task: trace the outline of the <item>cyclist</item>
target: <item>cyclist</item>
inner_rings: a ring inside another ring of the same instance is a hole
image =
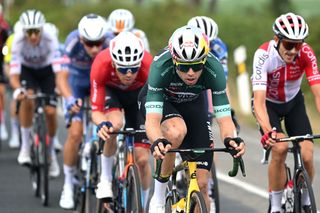
[[[226,79],[228,81],[228,50],[226,45],[218,36],[218,32],[219,32],[217,23],[211,18],[206,16],[195,16],[189,20],[187,25],[197,27],[201,29],[203,33],[204,33],[208,36],[210,52],[218,58],[223,68]],[[210,122],[212,122],[213,116],[212,102],[211,95],[211,91],[207,89],[206,94],[207,98],[206,98],[208,106],[208,114]],[[238,134],[240,130],[240,126],[238,123],[236,118],[234,109],[231,108],[231,116]],[[214,182],[210,177],[208,187],[209,196],[211,197],[212,190]],[[229,101],[231,101],[229,92],[228,83],[226,84],[226,90]],[[212,199],[210,199],[211,204],[214,204]],[[215,209],[211,208],[212,212]]]
[[[116,147],[116,135],[108,136],[108,127],[116,131],[120,130],[124,125],[125,120],[125,127],[137,129],[144,128],[143,118],[139,116],[138,104],[137,102],[138,94],[142,87],[146,82],[152,58],[151,54],[144,50],[143,42],[131,32],[122,32],[110,42],[110,48],[103,51],[97,56],[92,66],[91,75],[91,85],[92,119],[95,124],[98,125],[98,135],[106,141],[101,159],[101,176],[96,193],[98,199],[113,197],[112,188],[112,169]],[[139,170],[142,186],[142,196],[144,200],[143,204],[146,205],[151,181],[151,167],[149,163],[149,159],[150,155],[149,150],[150,145],[145,135],[136,135],[135,140],[134,149],[136,161]]]
[[[90,93],[90,70],[94,59],[98,53],[108,46],[106,42],[107,22],[103,17],[95,14],[89,14],[82,17],[78,25],[78,29],[72,31],[68,36],[65,43],[65,52],[64,57],[66,68],[64,71],[58,73],[57,78],[57,83],[61,93],[64,98],[66,117],[67,122],[72,112],[73,115],[64,147],[64,163],[63,167],[65,179],[63,189],[60,200],[60,206],[65,209],[74,209],[74,176],[76,173],[76,167],[78,160],[78,153],[81,140],[82,142],[83,129],[82,120],[83,112],[80,108],[84,99],[89,97]]]
[[[33,110],[34,104],[32,100],[24,99],[27,95],[33,95],[36,89],[40,89],[44,93],[50,95],[54,95],[55,81],[55,72],[61,71],[60,60],[61,56],[58,51],[59,45],[58,38],[50,32],[46,31],[43,27],[45,23],[45,18],[41,11],[31,9],[23,12],[18,20],[21,23],[22,31],[16,32],[12,44],[12,58],[10,64],[10,83],[14,91],[13,98],[21,100],[21,105],[19,115],[19,121],[21,125],[21,132],[22,142],[18,158],[18,163],[22,165],[31,164],[29,138],[32,127]],[[52,139],[55,134],[57,126],[56,103],[55,98],[46,99],[46,105],[45,109],[48,133],[50,138],[50,147],[51,161],[49,171],[50,177],[57,177],[60,173],[59,165],[57,161],[56,155],[52,146]]]
[[[268,173],[270,194],[269,197],[271,204],[271,212],[282,212],[281,207],[281,199],[285,183],[285,162],[288,145],[287,143],[277,143],[271,138],[278,137],[284,137],[284,130],[281,125],[281,120],[284,120],[286,133],[290,136],[309,134],[313,134],[308,117],[306,113],[303,95],[301,88],[301,84],[304,73],[314,95],[316,102],[317,109],[320,113],[320,75],[318,69],[316,57],[312,49],[305,41],[309,32],[308,26],[303,17],[292,13],[287,13],[278,17],[273,24],[274,35],[273,39],[261,45],[255,53],[253,64],[253,73],[252,78],[254,115],[259,125],[262,135],[261,142],[264,148],[271,147],[272,153],[272,157],[269,166]],[[300,143],[304,164],[311,179],[314,177],[313,152],[313,141],[309,140],[305,140]],[[304,205],[308,206],[310,203],[308,196],[303,196],[302,199]],[[276,126],[276,131],[271,130]]]
[[[149,205],[149,212],[156,213],[163,213],[165,202],[165,192],[174,162],[175,154],[163,154],[171,148],[192,148],[209,147],[213,139],[209,120],[207,114],[204,91],[211,88],[215,114],[220,128],[221,137],[225,142],[240,152],[234,157],[238,157],[244,154],[245,148],[244,143],[237,144],[233,139],[235,128],[230,115],[231,110],[226,93],[226,82],[223,69],[220,63],[209,51],[209,46],[207,36],[198,28],[190,26],[184,26],[176,30],[170,38],[168,47],[155,57],[151,66],[147,84],[143,88],[139,98],[141,109],[146,115],[145,127],[149,139],[152,143],[151,147],[151,151],[155,159],[161,158],[164,159],[161,174],[159,179],[155,181],[154,192]],[[205,198],[207,207],[209,209],[209,200],[207,187],[209,174],[213,158],[212,153],[202,155],[199,159],[197,173],[199,187]]]
[[[197,27],[201,29],[203,33],[204,33],[208,36],[210,52],[219,59],[219,60],[223,67],[225,76],[228,81],[228,51],[227,46],[218,36],[218,32],[219,32],[217,23],[211,18],[206,16],[195,16],[189,20],[187,25]],[[210,121],[212,121],[213,115],[212,102],[211,97],[209,89],[207,92],[208,104],[208,113]],[[240,130],[240,126],[238,123],[236,118],[234,109],[231,108],[231,116],[237,130],[238,134]],[[228,84],[227,82],[226,89],[229,100],[230,102],[230,96],[229,91]]]
[[[149,43],[145,33],[142,30],[135,28],[134,29],[135,21],[133,14],[128,10],[124,9],[117,9],[113,11],[109,15],[108,19],[108,23],[110,28],[110,31],[107,36],[107,40],[109,41],[112,39],[121,32],[125,31],[129,31],[133,33],[143,41],[144,47],[148,52],[150,52]]]
[[[14,99],[12,99],[10,105],[10,115],[11,131],[9,143],[9,147],[12,148],[17,148],[20,146],[18,129],[19,125],[15,110],[16,108]],[[17,21],[14,26],[13,31],[14,32],[10,35],[6,41],[5,45],[2,49],[2,51],[4,55],[4,67],[6,75],[9,76],[10,69],[11,53],[12,43],[14,36],[15,32],[23,31],[22,30],[21,25],[19,21]],[[57,132],[53,139],[54,143],[54,146],[55,150],[59,151],[63,148],[59,141],[58,136],[57,138],[58,133]],[[48,27],[56,33],[58,32],[56,26],[51,23],[45,23],[44,27]]]
[[[3,140],[7,140],[8,138],[8,134],[5,122],[5,102],[6,86],[7,80],[5,75],[4,66],[4,55],[2,51],[1,51],[0,62],[0,110],[1,108],[0,114],[1,112],[0,119],[0,139]],[[4,15],[2,10],[2,6],[0,3],[0,50],[4,47],[5,43],[11,32],[10,26],[4,18]]]

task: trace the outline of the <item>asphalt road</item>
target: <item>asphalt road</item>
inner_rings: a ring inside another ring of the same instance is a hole
[[[252,129],[242,126],[241,132],[240,136],[246,141],[247,147],[247,151],[244,158],[246,167],[247,177],[243,178],[239,173],[236,178],[230,178],[226,175],[231,166],[231,157],[223,153],[217,153],[217,164],[221,204],[221,212],[226,213],[263,213],[267,212],[268,201],[267,198],[267,166],[261,165],[260,161],[262,156],[262,150],[259,143],[259,136],[256,129]],[[29,170],[18,165],[17,160],[18,150],[13,150],[8,148],[7,142],[3,142],[3,146],[0,152],[0,213],[24,213],[28,212],[39,213],[49,213],[72,212],[63,210],[58,205],[63,182],[63,175],[56,179],[50,179],[50,190],[49,207],[43,207],[39,198],[34,197],[31,186],[29,176]],[[320,151],[318,146],[315,151],[315,164],[317,173],[313,183],[318,209],[320,206],[320,190],[319,171],[320,159],[319,155]],[[66,135],[64,130],[61,129],[59,137],[62,143]],[[57,155],[62,166],[62,154]],[[63,122],[60,129],[64,128]],[[220,142],[217,142],[217,148]]]

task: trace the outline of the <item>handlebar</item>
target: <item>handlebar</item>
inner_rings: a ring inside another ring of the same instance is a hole
[[[294,136],[283,138],[272,138],[277,142],[292,142],[305,140],[309,139],[318,139],[320,138],[320,134],[316,135],[305,134],[307,135]],[[263,157],[261,161],[262,164],[268,164],[268,161],[271,150],[271,148],[268,149],[263,151]]]
[[[215,149],[209,148],[199,148],[195,149],[172,149],[167,152],[171,153],[176,152],[186,154],[195,154],[195,157],[187,156],[188,159],[193,161],[198,157],[203,154],[209,152],[225,152],[229,153],[234,150],[233,149],[223,148],[213,148]],[[233,158],[233,163],[232,170],[229,171],[228,174],[231,178],[237,175],[239,168],[240,167],[243,177],[246,177],[245,168],[244,162],[241,156],[237,158]],[[160,177],[161,167],[163,160],[161,159],[157,159],[156,162],[156,166],[155,171],[153,177],[156,179]],[[181,170],[184,165],[182,165],[182,167],[177,169],[177,170]]]
[[[66,128],[69,128],[71,126],[71,122],[76,113],[70,113],[70,115],[66,124]],[[81,109],[82,110],[90,111],[91,109],[91,107],[88,107],[82,106]]]
[[[319,139],[320,137],[320,135],[313,135],[307,134],[305,135],[295,136],[283,138],[276,138],[275,141],[280,142],[298,141],[302,140],[313,139]]]
[[[126,130],[122,130],[118,131],[110,132],[107,134],[113,135],[120,134],[132,136],[140,133],[145,133],[145,131],[146,130],[142,129],[135,130],[131,128],[127,128]],[[100,155],[102,153],[105,141],[101,138],[99,136],[98,147],[96,154]]]

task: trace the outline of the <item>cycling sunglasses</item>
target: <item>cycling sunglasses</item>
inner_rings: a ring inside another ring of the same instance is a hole
[[[38,35],[39,34],[41,30],[36,28],[31,28],[33,29],[29,29],[25,30],[25,31],[28,36],[32,36],[30,35],[34,34]]]
[[[131,67],[128,67],[119,65],[115,65],[117,70],[122,74],[126,75],[128,72],[132,72],[130,73],[134,74],[139,71],[140,67],[140,63],[139,65]]]
[[[175,65],[177,70],[183,72],[187,72],[191,69],[195,72],[197,72],[203,70],[204,66],[204,65],[206,61],[204,58],[203,60],[196,62],[190,62],[192,63],[184,62],[177,62],[176,60]]]
[[[300,50],[302,46],[303,42],[304,41],[294,42],[285,40],[281,40],[281,44],[282,43],[284,48],[289,51],[293,49],[294,47],[296,50]]]
[[[89,47],[91,48],[95,46],[98,47],[102,46],[105,41],[105,39],[100,39],[102,40],[95,41],[83,40],[84,44]]]

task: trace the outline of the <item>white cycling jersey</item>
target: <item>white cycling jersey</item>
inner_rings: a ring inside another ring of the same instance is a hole
[[[47,66],[51,64],[54,72],[60,71],[62,62],[61,59],[61,53],[59,50],[59,42],[57,36],[52,31],[47,28],[43,28],[43,30],[41,33],[41,39],[38,45],[34,46],[28,42],[25,34],[22,30],[15,33],[12,45],[12,59],[10,63],[10,74],[21,74],[21,65],[23,65],[35,69],[39,69]]]
[[[299,91],[303,77],[304,71],[306,74],[306,78],[310,86],[316,84],[320,84],[320,75],[318,69],[316,57],[311,47],[306,43],[304,43],[293,63],[289,64],[286,64],[281,57],[275,47],[277,43],[273,40],[265,43],[258,48],[254,55],[253,66],[253,74],[251,78],[253,87],[253,91],[262,90],[267,90],[267,100],[276,103],[286,103],[293,99]]]

